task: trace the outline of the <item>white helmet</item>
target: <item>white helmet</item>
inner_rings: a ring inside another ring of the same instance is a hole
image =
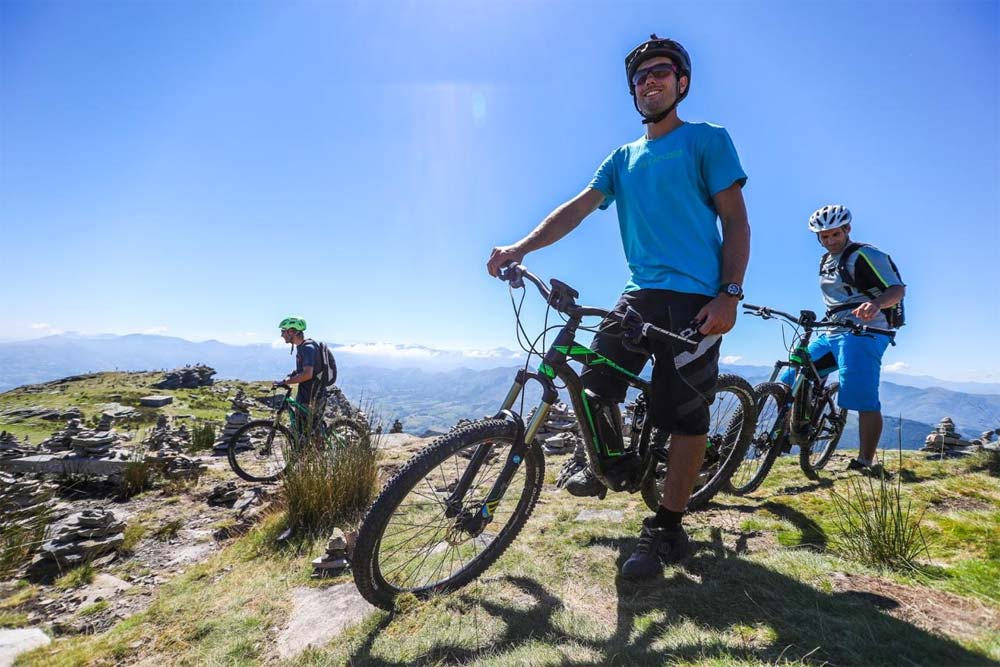
[[[810,216],[808,224],[811,231],[816,233],[841,227],[850,224],[852,220],[852,216],[849,210],[844,205],[827,205],[817,210]]]

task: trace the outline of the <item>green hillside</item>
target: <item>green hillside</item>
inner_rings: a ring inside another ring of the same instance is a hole
[[[986,456],[932,463],[908,451],[896,476],[907,499],[925,513],[922,524],[929,548],[919,571],[896,573],[869,568],[842,555],[831,493],[847,489],[846,458],[838,454],[819,483],[806,481],[791,457],[782,457],[761,489],[745,499],[719,495],[715,504],[687,519],[698,550],[685,563],[666,569],[663,579],[637,586],[619,579],[618,568],[634,547],[644,508],[636,496],[612,494],[605,501],[572,498],[552,486],[559,465],[550,459],[542,499],[521,536],[493,568],[468,588],[424,602],[410,602],[396,614],[375,611],[336,640],[281,662],[274,654],[275,637],[288,620],[293,589],[350,583],[349,575],[322,582],[309,580],[309,561],[323,550],[321,542],[275,547],[282,520],[280,513],[162,588],[148,609],[96,635],[64,638],[23,658],[22,665],[452,665],[747,665],[770,664],[849,665],[980,665],[1000,662],[1000,467]],[[620,509],[623,520],[578,521],[581,509]]]

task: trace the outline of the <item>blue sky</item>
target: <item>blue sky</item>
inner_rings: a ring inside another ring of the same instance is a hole
[[[651,31],[683,41],[694,59],[691,94],[679,109],[682,118],[727,126],[750,178],[745,192],[753,233],[747,300],[789,310],[821,307],[815,272],[821,250],[804,226],[810,212],[825,203],[845,203],[855,214],[854,237],[890,251],[908,283],[908,324],[884,361],[893,368],[952,379],[1000,380],[1000,355],[988,343],[1000,326],[997,278],[1000,223],[1000,3],[990,2],[670,2],[11,2],[0,2],[0,338],[27,338],[59,331],[164,333],[196,340],[270,342],[280,319],[291,312],[308,318],[313,336],[340,343],[379,341],[465,348],[516,347],[508,291],[483,270],[491,246],[514,241],[587,183],[608,152],[643,133],[625,86],[622,60]],[[589,304],[611,306],[627,278],[614,210],[596,213],[561,243],[527,257],[530,269],[573,284]],[[745,363],[769,363],[782,353],[778,326],[742,317],[722,353]],[[540,326],[540,299],[528,295],[529,326]]]

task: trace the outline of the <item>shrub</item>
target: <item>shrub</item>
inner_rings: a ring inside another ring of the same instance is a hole
[[[305,443],[290,454],[286,473],[282,479],[286,498],[288,527],[299,533],[318,535],[328,533],[332,527],[357,520],[373,499],[376,490],[378,446],[379,436],[369,427],[362,429],[361,435],[332,441],[329,446],[322,435],[314,433],[303,439]]]
[[[46,501],[25,509],[19,509],[5,502],[0,493],[0,581],[9,579],[16,570],[27,563],[42,544],[46,528],[52,519],[52,509],[50,504]]]
[[[146,459],[146,448],[138,445],[131,453],[121,474],[118,478],[118,491],[121,499],[128,499],[151,487],[154,473],[154,465]]]
[[[839,536],[836,545],[846,556],[875,567],[896,570],[919,570],[917,559],[920,555],[927,555],[927,545],[920,525],[924,511],[916,513],[909,499],[904,499],[901,491],[902,475],[897,475],[895,483],[891,482],[886,474],[879,474],[877,480],[869,476],[850,477],[847,481],[847,494],[831,492]]]
[[[191,438],[190,452],[195,452],[204,451],[212,448],[215,441],[215,429],[212,423],[208,422],[201,422],[193,427]]]

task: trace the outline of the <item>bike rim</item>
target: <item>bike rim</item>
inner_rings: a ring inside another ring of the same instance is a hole
[[[511,440],[489,438],[469,445],[451,454],[416,482],[393,512],[382,533],[376,556],[376,576],[386,585],[398,591],[422,591],[446,585],[491,547],[514,516],[524,495],[530,493],[526,462],[520,466],[499,504],[493,511],[494,518],[477,536],[459,527],[459,519],[446,516],[446,500],[466,468],[469,460],[462,454],[471,455],[479,444],[488,443],[493,446],[492,452],[478,472],[463,500],[461,515],[467,518],[477,513],[504,464],[510,450]]]
[[[248,427],[238,442],[234,443],[235,451],[234,456],[236,465],[250,476],[262,480],[273,479],[284,471],[289,453],[292,451],[292,444],[282,431],[270,425],[262,425]]]
[[[759,414],[753,438],[747,450],[745,457],[731,479],[733,488],[743,488],[755,478],[763,465],[771,448],[775,445],[773,441],[773,434],[777,424],[780,406],[777,399],[768,393],[759,409]]]

